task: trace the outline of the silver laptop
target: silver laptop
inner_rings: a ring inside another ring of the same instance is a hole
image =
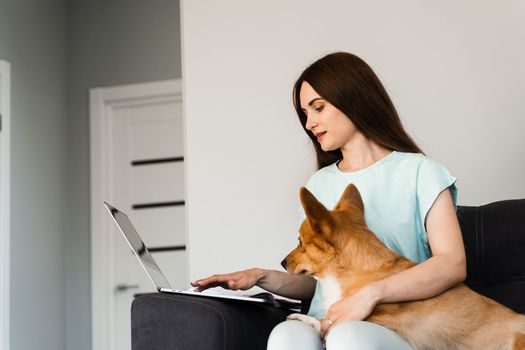
[[[159,292],[189,295],[212,298],[230,299],[269,304],[278,307],[297,310],[300,309],[300,301],[290,299],[281,297],[265,292],[256,294],[251,296],[230,291],[225,290],[225,294],[198,292],[191,289],[187,290],[180,290],[171,288],[169,283],[148,250],[146,246],[132,224],[127,215],[112,206],[106,202],[103,202],[131,248],[135,254],[146,273]]]

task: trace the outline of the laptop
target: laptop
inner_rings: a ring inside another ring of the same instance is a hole
[[[185,290],[173,289],[167,280],[129,219],[127,215],[106,202],[103,202],[105,206],[136,256],[150,279],[155,286],[158,292],[164,293],[190,295],[194,296],[210,298],[228,299],[259,303],[269,304],[279,308],[283,308],[293,310],[300,310],[300,301],[281,297],[271,293],[265,292],[252,295],[243,294],[242,292],[227,290],[224,289],[223,292],[206,292],[210,290],[199,292],[192,289]]]

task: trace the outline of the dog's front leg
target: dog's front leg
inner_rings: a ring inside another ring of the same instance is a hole
[[[298,320],[306,323],[313,327],[318,333],[320,333],[321,327],[321,322],[317,319],[313,317],[298,313],[294,313],[287,316],[288,321],[289,320]]]

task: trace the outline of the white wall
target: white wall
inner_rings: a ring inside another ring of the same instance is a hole
[[[298,190],[315,169],[313,152],[292,108],[291,91],[294,80],[308,64],[327,53],[338,50],[355,52],[373,67],[387,88],[408,130],[429,156],[445,164],[458,179],[461,204],[480,204],[501,199],[525,197],[525,160],[523,156],[525,121],[525,3],[521,0],[500,2],[488,1],[353,1],[271,0],[262,2],[186,0],[182,3],[183,70],[186,117],[187,194],[190,278],[257,265],[276,268],[283,257],[296,244]]]
[[[66,125],[67,121],[66,104],[66,0],[0,0],[0,57],[10,62],[11,70],[11,183],[10,282],[10,350],[38,349],[47,350],[65,350],[64,261],[64,228],[67,192],[64,185],[66,181]]]

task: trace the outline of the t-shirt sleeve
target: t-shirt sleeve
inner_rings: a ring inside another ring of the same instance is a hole
[[[455,185],[456,179],[455,177],[451,175],[447,168],[436,162],[430,159],[425,157],[421,163],[418,170],[417,185],[417,199],[419,211],[419,217],[423,231],[426,233],[426,229],[425,224],[428,213],[437,198],[442,191],[448,188],[450,190],[454,206],[457,208],[457,189]]]

